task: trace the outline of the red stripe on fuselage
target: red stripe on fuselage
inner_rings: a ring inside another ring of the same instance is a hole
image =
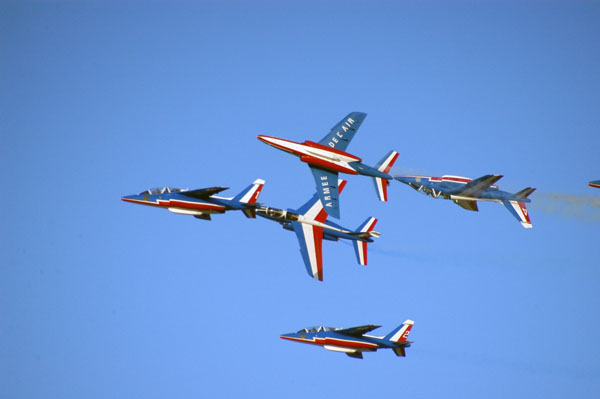
[[[301,161],[310,164],[308,165],[313,165],[329,170],[350,174],[358,174],[358,172],[351,168],[347,167],[331,162],[322,159],[314,156],[303,155],[300,158]]]
[[[158,200],[159,206],[166,207],[174,207],[186,209],[201,210],[223,210],[227,209],[224,206],[208,203],[189,202],[176,200]]]
[[[360,341],[338,339],[326,337],[325,338],[315,337],[311,339],[292,337],[280,336],[280,338],[288,340],[310,344],[319,345],[332,345],[346,348],[350,349],[361,348],[378,348],[377,344]]]

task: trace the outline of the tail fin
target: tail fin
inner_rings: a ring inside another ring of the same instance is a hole
[[[531,221],[526,207],[526,203],[522,201],[509,200],[502,201],[505,206],[509,211],[521,224],[525,228],[532,228]]]
[[[256,179],[253,184],[249,186],[233,198],[234,201],[240,202],[247,205],[242,210],[247,218],[256,218],[256,211],[257,201],[263,187],[265,183],[265,181],[261,179]]]
[[[409,319],[405,321],[402,325],[396,328],[383,338],[385,340],[390,341],[395,343],[399,343],[406,342],[413,325],[414,325],[414,321]]]
[[[358,236],[363,238],[367,238],[372,236],[377,237],[379,236],[379,233],[372,231],[375,226],[377,219],[373,217],[369,217],[358,229]],[[367,246],[368,242],[364,241],[357,240],[353,240],[353,244],[359,265],[367,265]]]
[[[398,153],[394,151],[390,151],[390,152],[374,166],[379,171],[383,173],[388,174],[393,165],[398,157]],[[374,183],[377,194],[381,202],[382,201],[387,202],[387,187],[389,184],[389,180],[379,177],[374,177]]]
[[[264,180],[260,179],[256,179],[251,185],[246,188],[233,198],[233,200],[238,201],[244,203],[256,203],[265,182]]]

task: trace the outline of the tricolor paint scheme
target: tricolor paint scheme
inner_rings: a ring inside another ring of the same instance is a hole
[[[524,228],[533,227],[525,204],[532,201],[527,198],[535,189],[530,187],[524,189],[515,194],[499,190],[494,184],[503,176],[499,175],[486,175],[474,180],[469,178],[446,175],[441,177],[397,175],[393,178],[419,191],[436,198],[441,198],[453,200],[458,205],[467,210],[478,211],[477,201],[490,201],[502,203]]]
[[[339,205],[338,173],[358,174],[373,177],[377,194],[381,201],[387,201],[387,186],[392,178],[388,173],[398,156],[397,152],[391,151],[374,167],[363,164],[360,158],[345,152],[347,147],[365,118],[367,114],[358,112],[352,112],[334,126],[328,134],[317,143],[310,141],[300,143],[270,136],[258,135],[258,139],[274,147],[300,157],[301,161],[308,164],[315,180],[318,194],[327,213],[332,216],[339,219],[340,215]]]
[[[176,214],[192,215],[196,218],[206,220],[211,220],[211,214],[220,214],[230,210],[241,210],[248,218],[255,218],[256,214],[256,209],[259,205],[257,201],[265,181],[258,178],[249,186],[237,195],[235,197],[227,198],[216,196],[216,194],[229,188],[226,187],[216,187],[193,190],[169,188],[150,189],[136,195],[126,196],[120,199],[127,202],[164,208]]]
[[[371,237],[379,237],[379,233],[372,230],[378,220],[370,216],[355,232],[327,220],[327,215],[317,193],[310,200],[299,208],[285,210],[267,207],[260,207],[256,209],[256,214],[260,216],[280,223],[284,229],[295,232],[299,241],[300,249],[308,274],[319,281],[323,281],[322,243],[323,239],[334,241],[341,239],[352,240],[358,263],[362,265],[367,265],[367,244],[373,241]],[[343,179],[335,183],[341,193],[346,183]]]
[[[592,181],[587,184],[591,187],[600,188],[600,180],[595,180],[597,181]]]
[[[327,350],[344,353],[353,358],[363,358],[363,352],[373,352],[383,348],[391,348],[397,356],[406,357],[405,349],[409,347],[412,342],[407,340],[410,332],[414,323],[412,320],[406,320],[403,324],[392,331],[387,336],[379,337],[367,335],[365,334],[381,326],[369,325],[342,329],[338,329],[330,327],[313,327],[302,329],[295,333],[284,334],[280,336],[283,339],[304,343],[323,346]]]

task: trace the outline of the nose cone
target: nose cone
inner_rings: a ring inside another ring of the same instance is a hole
[[[269,145],[274,145],[275,143],[278,139],[274,137],[262,135],[257,135],[257,138],[261,141]]]
[[[127,202],[135,202],[139,201],[139,196],[137,195],[127,195],[129,196],[125,196],[121,197],[121,200]]]
[[[265,136],[266,137],[268,136],[261,135],[257,135],[257,138],[261,141],[266,142],[265,140]]]
[[[283,339],[290,340],[292,339],[294,334],[292,333],[288,333],[290,334],[284,334],[280,335],[280,338]]]

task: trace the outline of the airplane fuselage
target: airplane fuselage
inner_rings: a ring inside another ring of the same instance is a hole
[[[472,181],[470,178],[455,176],[434,177],[430,176],[409,176],[403,175],[401,176],[395,176],[395,179],[408,185],[414,189],[436,198],[440,198],[454,200],[470,200],[500,202],[515,200],[522,202],[532,202],[527,198],[518,198],[512,193],[500,190],[494,184],[481,193],[479,197],[464,196],[459,194],[466,184]]]
[[[258,138],[262,141],[276,148],[299,157],[301,161],[315,167],[331,171],[352,174],[359,174],[374,177],[378,177],[391,180],[391,176],[376,169],[370,166],[363,164],[361,158],[355,156],[346,152],[342,151],[310,141],[300,143],[284,139],[269,136],[259,135]]]
[[[267,207],[260,207],[256,209],[256,214],[264,218],[278,222],[287,230],[294,231],[290,224],[292,222],[297,222],[312,225],[323,229],[323,238],[333,241],[337,241],[339,238],[351,240],[355,240],[367,242],[373,242],[373,240],[365,236],[358,236],[351,230],[345,228],[331,221],[320,222],[316,220],[305,217],[296,210],[289,209],[285,210]],[[379,233],[372,232],[373,236]]]
[[[359,351],[375,351],[380,348],[390,348],[394,347],[390,343],[379,338],[366,335],[360,337],[350,337],[346,335],[334,333],[336,331],[330,331],[319,333],[297,333],[281,335],[282,339],[314,345],[322,346],[326,349],[333,351],[348,353]]]
[[[243,205],[230,199],[215,196],[211,196],[209,201],[191,198],[178,193],[164,193],[160,194],[143,194],[126,196],[122,198],[123,201],[138,204],[162,208],[166,209],[173,213],[196,216],[207,214],[216,214],[223,213],[230,209],[243,209]]]

